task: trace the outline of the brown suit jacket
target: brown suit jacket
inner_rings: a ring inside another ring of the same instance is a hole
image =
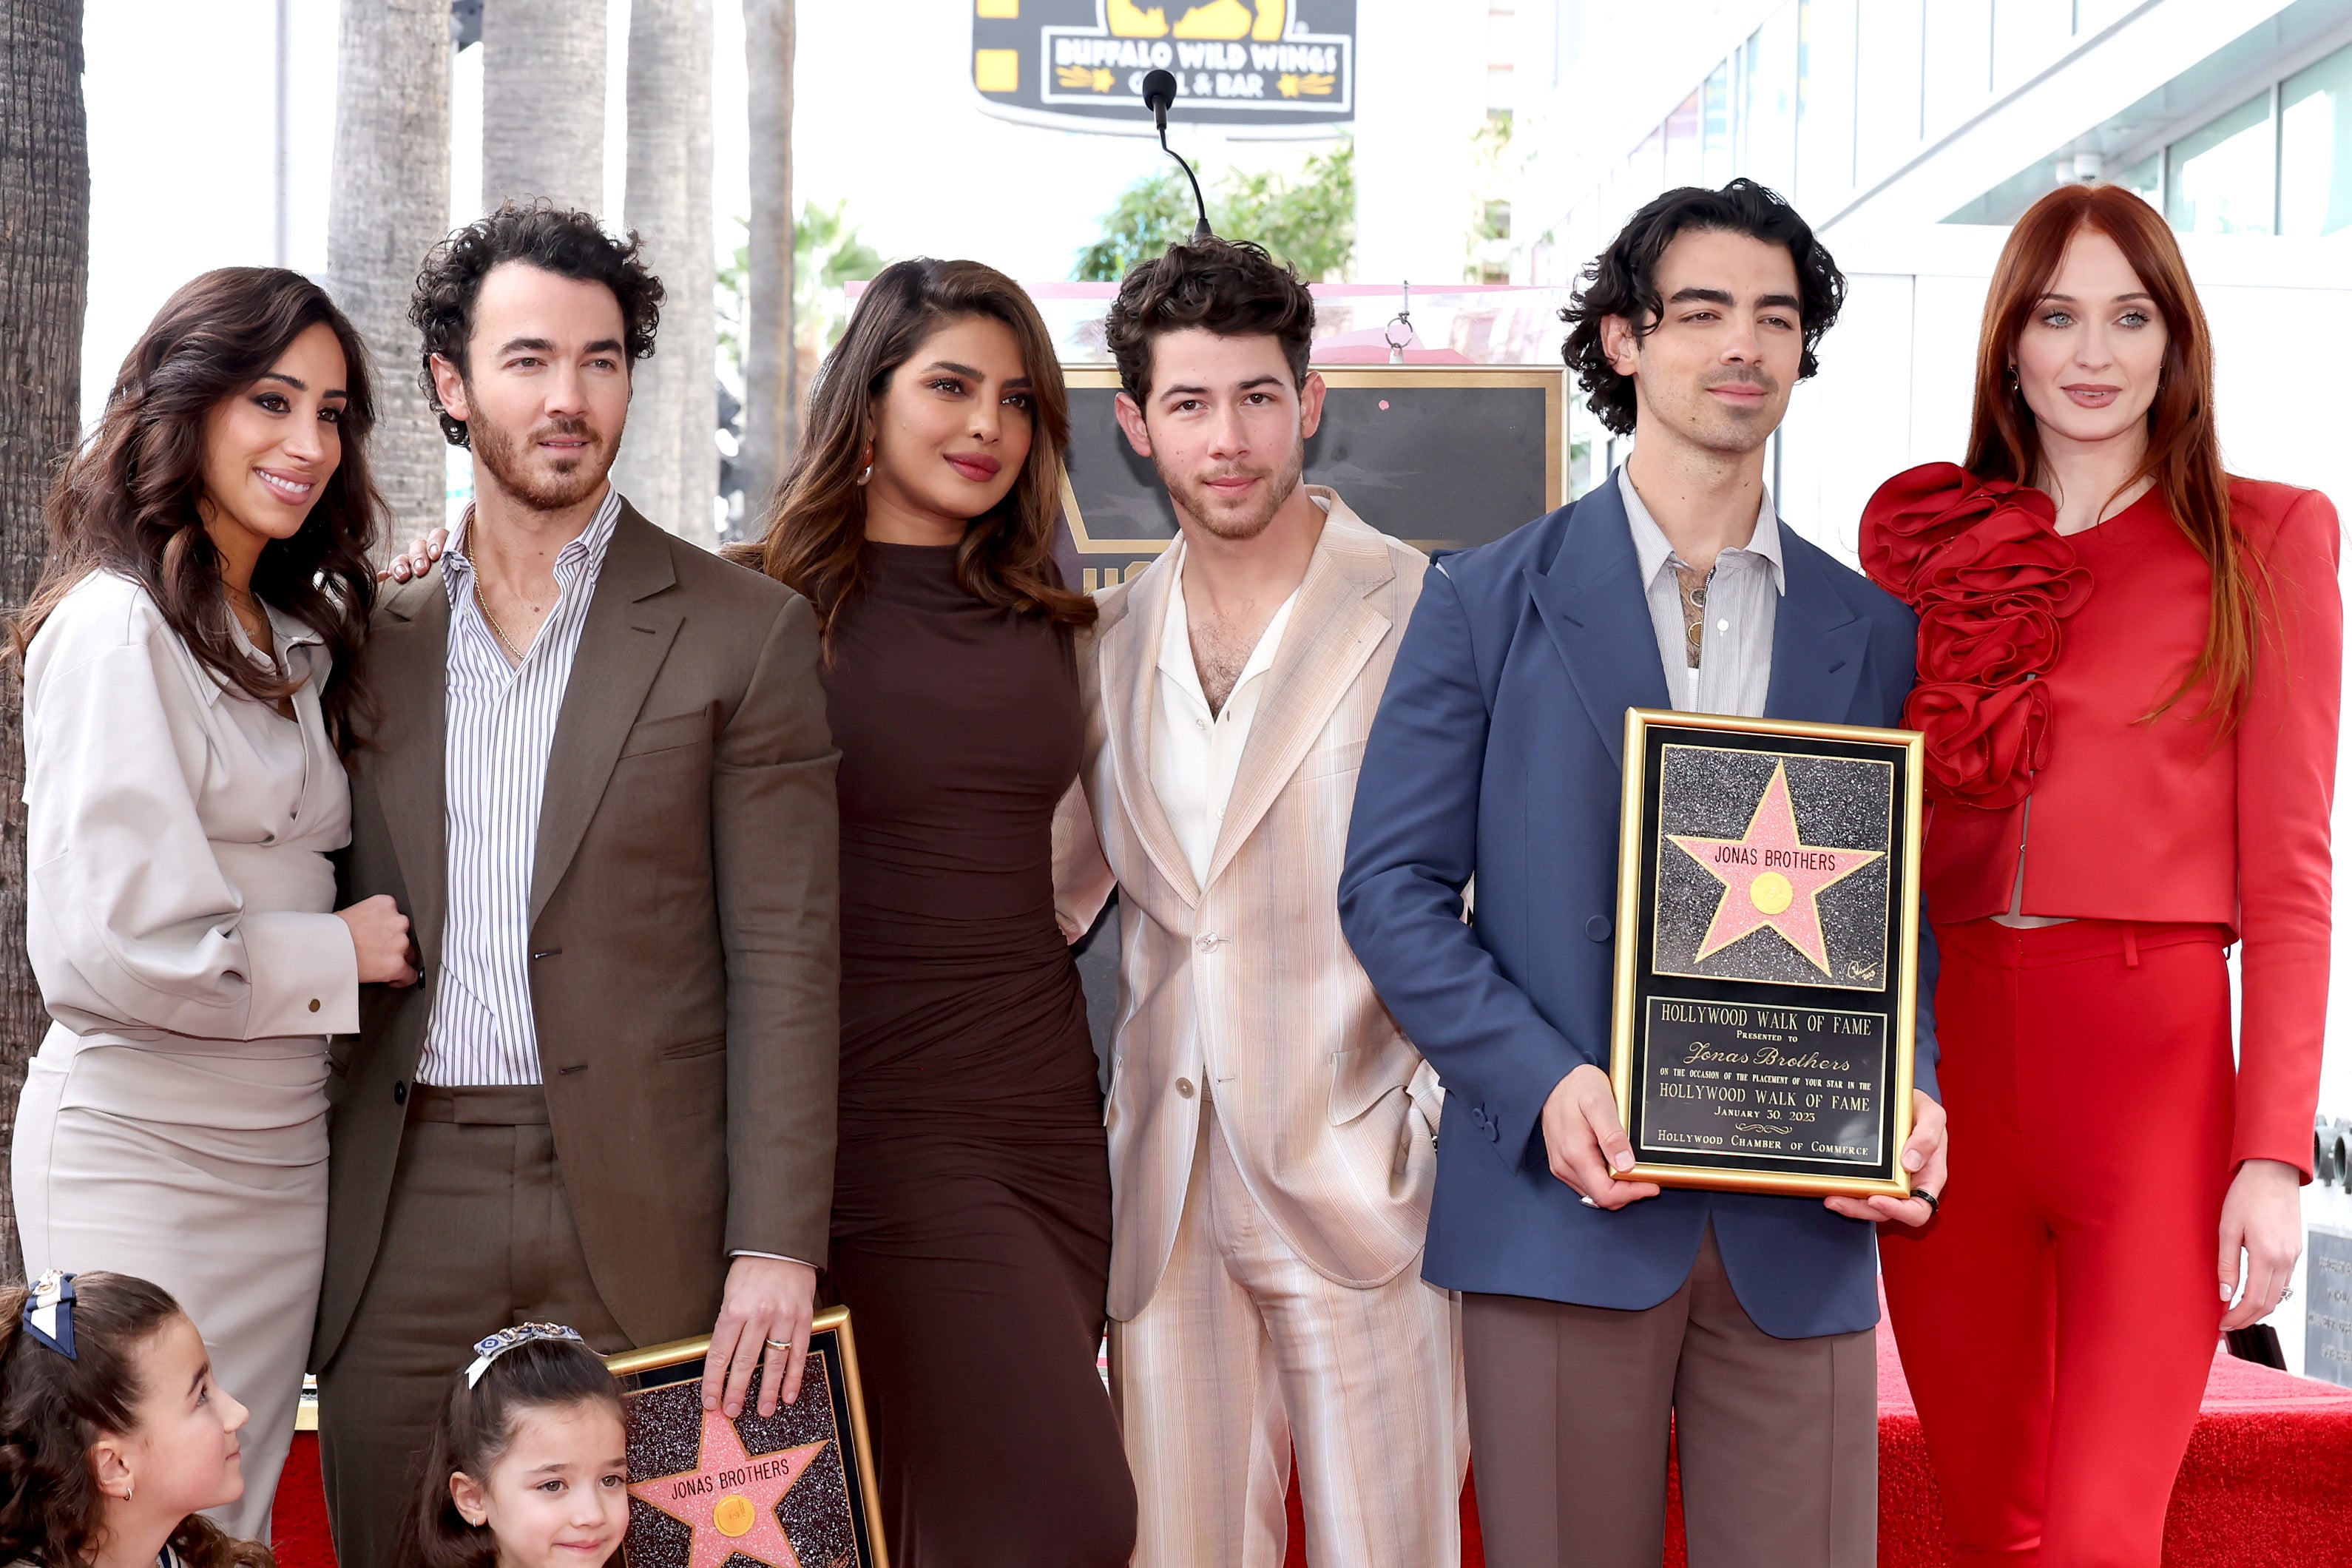
[[[824,1260],[834,1171],[838,1035],[836,761],[816,671],[819,642],[812,606],[781,584],[667,536],[625,505],[603,564],[551,743],[530,903],[533,1010],[557,1157],[595,1287],[618,1322],[640,1346],[708,1331],[718,1310],[729,1253],[740,1249]],[[353,836],[341,878],[345,902],[389,892],[412,919],[427,983],[412,988],[363,987],[359,1036],[335,1041],[328,1247],[312,1364],[324,1367],[341,1341],[376,1256],[438,968],[446,910],[445,757],[448,594],[439,574],[388,593],[376,614],[362,668],[379,712],[352,763]]]

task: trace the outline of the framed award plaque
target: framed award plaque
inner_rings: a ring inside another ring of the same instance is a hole
[[[1911,1183],[1898,1158],[1911,1130],[1923,746],[1916,732],[1633,709],[1625,733],[1612,1068],[1616,1101],[1637,1162],[1622,1177],[1669,1185],[1789,1194],[1907,1196]]]
[[[631,1514],[620,1556],[626,1568],[888,1568],[847,1309],[836,1307],[815,1314],[799,1400],[765,1418],[757,1413],[758,1371],[739,1418],[702,1410],[700,1389],[708,1336],[623,1353],[606,1359],[624,1388]]]

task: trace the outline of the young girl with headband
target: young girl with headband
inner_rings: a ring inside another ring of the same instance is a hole
[[[235,1503],[245,1492],[238,1439],[247,1409],[213,1383],[210,1361],[199,1331],[168,1293],[144,1280],[116,1273],[50,1274],[30,1288],[0,1288],[0,1563],[58,1568],[273,1568],[267,1546],[229,1537],[198,1511]]]
[[[454,1384],[435,1433],[402,1568],[599,1568],[620,1546],[629,1518],[621,1392],[617,1381],[575,1330],[554,1324],[525,1322],[478,1342],[476,1359]]]

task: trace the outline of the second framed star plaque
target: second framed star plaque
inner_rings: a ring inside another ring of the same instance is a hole
[[[1922,742],[1917,732],[1633,709],[1625,735],[1612,1079],[1637,1163],[1622,1176],[1669,1185],[1788,1194],[1908,1195],[1910,1180],[1897,1158],[1910,1131],[1919,931],[1918,864],[1922,804]]]
[[[741,1415],[733,1419],[701,1407],[700,1384],[708,1337],[625,1352],[606,1359],[624,1388],[631,1516],[620,1554],[625,1568],[887,1568],[848,1312],[838,1306],[815,1315],[800,1396],[768,1418],[757,1413],[758,1373]]]

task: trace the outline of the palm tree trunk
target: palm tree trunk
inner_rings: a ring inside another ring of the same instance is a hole
[[[450,26],[448,0],[343,0],[341,11],[333,182],[329,210],[328,288],[370,344],[376,373],[378,418],[371,451],[374,473],[393,515],[386,550],[444,521],[447,447],[420,386],[420,339],[406,318],[415,278],[427,251],[448,232]]]
[[[751,197],[744,366],[746,390],[742,444],[737,466],[743,481],[746,533],[755,537],[766,503],[795,443],[797,413],[793,348],[794,227],[791,148],[794,47],[794,0],[743,0],[748,60]]]
[[[544,198],[561,207],[598,214],[603,207],[607,20],[604,5],[573,0],[492,0],[483,12],[483,205],[489,211],[505,200]]]
[[[5,217],[0,219],[0,604],[12,610],[30,597],[45,554],[44,499],[57,465],[78,436],[81,337],[88,276],[89,169],[86,115],[81,89],[83,10],[81,0],[0,0],[0,191],[5,191]],[[14,658],[0,659],[0,1151],[10,1146],[25,1069],[49,1022],[25,950],[26,859],[20,667]],[[21,1255],[11,1187],[0,1184],[0,1279],[19,1279]]]
[[[614,481],[645,515],[680,536],[707,546],[715,542],[713,506],[717,490],[716,261],[711,207],[711,0],[632,0],[628,57],[625,222],[644,241],[646,260],[665,283],[666,298],[657,353],[636,366],[628,426],[614,468]]]

